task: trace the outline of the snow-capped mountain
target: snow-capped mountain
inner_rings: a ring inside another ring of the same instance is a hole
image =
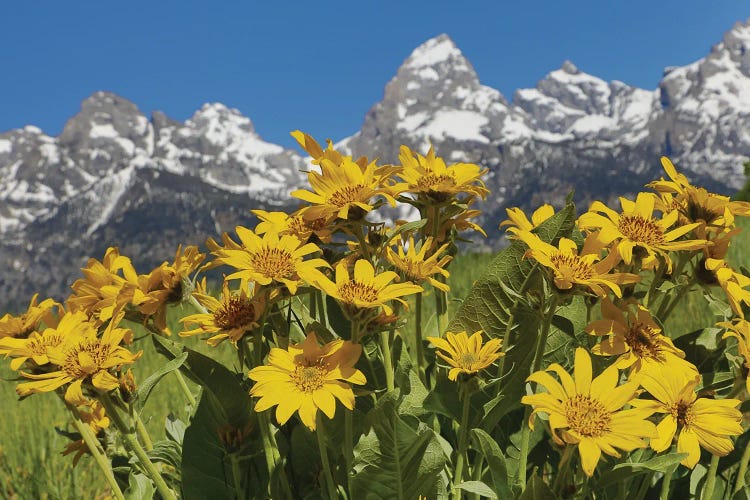
[[[568,61],[542,78],[534,88],[517,90],[511,100],[481,82],[470,62],[447,35],[439,35],[416,48],[386,85],[383,99],[370,109],[360,130],[337,144],[356,155],[378,156],[385,162],[395,161],[401,143],[423,152],[433,143],[439,154],[453,161],[471,161],[489,167],[488,185],[493,194],[481,207],[485,212],[484,227],[493,232],[507,205],[531,208],[543,202],[560,203],[572,188],[582,209],[595,198],[612,202],[617,195],[637,192],[647,181],[660,175],[659,156],[667,153],[692,180],[718,192],[731,193],[744,183],[742,164],[750,154],[750,21],[736,24],[706,57],[684,67],[667,68],[657,90],[639,89],[618,81],[608,82],[584,72]],[[170,257],[178,243],[200,243],[240,223],[251,224],[249,208],[290,205],[288,192],[301,184],[305,160],[299,153],[261,140],[248,117],[220,103],[206,104],[182,124],[157,111],[148,119],[133,103],[113,94],[99,91],[86,100],[58,137],[50,137],[32,125],[0,134],[0,259],[7,271],[0,274],[0,290],[8,306],[19,307],[36,291],[61,298],[88,256],[100,257],[108,245],[118,245],[144,269]],[[501,240],[496,233],[487,240],[492,245]]]

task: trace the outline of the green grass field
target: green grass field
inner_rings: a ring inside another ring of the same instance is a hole
[[[68,419],[62,403],[52,394],[38,394],[19,402],[14,391],[15,383],[11,380],[15,375],[4,363],[0,370],[4,383],[0,384],[0,403],[4,409],[0,429],[0,497],[14,499],[40,499],[103,498],[106,487],[93,460],[85,455],[74,469],[71,456],[63,457],[61,452],[69,440],[55,431],[55,427],[66,429]],[[186,403],[173,375],[168,375],[151,396],[145,407],[144,415],[148,415],[147,427],[155,441],[164,437],[163,423],[169,412],[186,421],[187,417]],[[454,312],[475,281],[480,278],[494,256],[487,254],[469,254],[458,257],[450,268],[451,301],[450,308]],[[687,296],[679,311],[671,316],[665,328],[677,335],[714,324],[711,312],[698,292]],[[153,349],[150,342],[143,342],[144,355],[133,368],[138,380],[144,380],[163,360]],[[750,268],[750,254],[746,249],[750,243],[750,231],[745,231],[736,238],[730,251],[730,260],[735,266],[742,265]],[[230,364],[235,356],[231,345],[226,343],[214,349],[209,348],[198,338],[184,340],[191,347],[204,353],[211,352]],[[426,324],[425,335],[434,335],[434,304],[431,292],[425,295],[424,319]],[[181,317],[188,313],[175,310],[171,316]],[[747,228],[750,223],[740,220],[739,224]],[[171,330],[178,331],[178,327],[173,321]]]

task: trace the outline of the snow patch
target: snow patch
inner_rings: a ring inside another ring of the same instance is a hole
[[[415,49],[405,63],[405,66],[417,68],[418,67],[431,66],[447,60],[453,57],[462,57],[461,52],[447,35],[442,35],[429,40]]]
[[[120,136],[112,124],[106,123],[108,124],[94,124],[91,128],[89,135],[92,138],[116,138]]]
[[[12,152],[12,142],[9,140],[5,139],[1,139],[0,142],[0,154],[8,154]]]
[[[461,141],[472,141],[486,144],[489,143],[489,139],[481,133],[481,129],[488,124],[488,118],[478,113],[472,111],[458,110],[439,110],[435,114],[432,120],[427,123],[423,128],[417,131],[418,134],[429,138],[442,139],[449,138]]]

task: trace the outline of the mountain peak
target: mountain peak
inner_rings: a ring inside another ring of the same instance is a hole
[[[249,133],[254,134],[255,130],[251,120],[242,114],[238,109],[229,107],[222,103],[216,102],[206,103],[197,111],[193,115],[188,121],[198,127],[209,130],[224,129],[230,129],[235,130],[237,134]]]
[[[440,63],[452,60],[464,60],[463,55],[452,40],[447,34],[441,34],[428,40],[416,48],[406,60],[403,66],[414,68],[433,66]]]
[[[571,75],[575,75],[580,73],[580,71],[574,63],[573,63],[569,60],[565,60],[559,70],[563,72]]]

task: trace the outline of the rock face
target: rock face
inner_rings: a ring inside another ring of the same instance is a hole
[[[692,180],[718,192],[731,193],[744,183],[742,164],[750,154],[750,22],[736,24],[706,57],[684,67],[667,68],[657,90],[642,90],[617,81],[609,82],[583,72],[568,60],[540,80],[535,88],[517,90],[511,102],[495,89],[482,85],[473,67],[447,35],[440,35],[417,47],[386,86],[383,100],[371,107],[360,130],[337,145],[357,155],[379,156],[383,161],[395,161],[401,143],[423,152],[432,144],[448,161],[474,161],[491,169],[487,182],[493,194],[482,206],[489,247],[501,244],[502,238],[494,229],[508,206],[534,207],[544,202],[560,204],[572,189],[582,209],[595,198],[613,202],[618,195],[638,192],[647,181],[660,175],[659,156],[667,153]],[[59,137],[49,137],[33,126],[0,134],[0,261],[6,265],[0,276],[0,306],[18,310],[35,291],[62,299],[88,256],[101,257],[107,246],[118,245],[143,271],[170,257],[179,243],[199,243],[240,223],[251,224],[249,208],[292,206],[287,192],[301,185],[305,160],[297,153],[260,139],[249,118],[219,103],[206,104],[182,124],[157,111],[148,119],[133,103],[111,93],[97,92],[82,103],[80,112],[68,122]]]

